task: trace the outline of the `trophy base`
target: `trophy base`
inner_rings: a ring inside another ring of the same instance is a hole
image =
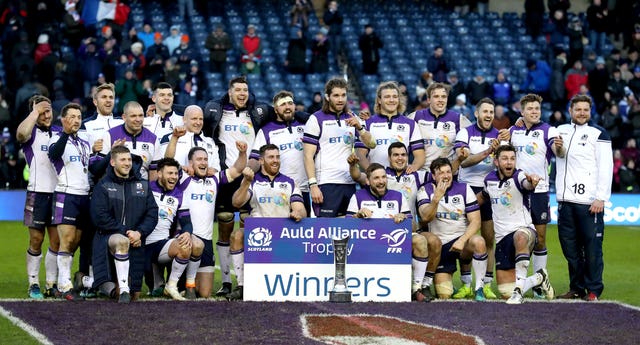
[[[351,292],[347,291],[342,291],[338,292],[330,291],[330,302],[341,303],[347,303],[352,302],[351,297]]]

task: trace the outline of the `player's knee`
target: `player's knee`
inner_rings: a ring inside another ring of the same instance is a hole
[[[473,235],[469,241],[475,253],[476,252],[486,252],[486,243],[484,239],[480,236],[478,235]]]
[[[511,282],[513,283],[508,283],[498,284],[498,290],[504,299],[508,299],[511,295],[515,288],[515,282]]]
[[[412,251],[414,256],[421,257],[427,257],[428,255],[428,245],[427,241],[425,237],[418,234],[414,234],[412,237]]]
[[[130,243],[128,238],[120,234],[114,234],[109,237],[109,248],[115,252],[124,253],[128,252]]]
[[[44,238],[44,233],[38,232],[32,232],[30,236],[29,243],[29,245],[32,250],[36,250],[38,251],[41,249]]]
[[[194,256],[201,256],[204,249],[204,243],[201,239],[194,235],[192,235],[192,253],[190,253]]]
[[[234,219],[234,213],[230,212],[221,212],[217,214],[218,220],[218,221],[222,223],[232,223]]]
[[[445,282],[440,282],[435,284],[435,290],[438,297],[442,299],[446,299],[450,298],[453,293],[453,286],[452,281],[443,281]]]

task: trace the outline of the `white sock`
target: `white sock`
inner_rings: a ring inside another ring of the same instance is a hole
[[[175,257],[172,263],[172,267],[168,282],[166,283],[174,286],[178,284],[177,283],[181,276],[184,272],[189,262],[189,260],[185,258],[186,259],[180,259],[182,258]]]
[[[38,284],[39,286],[39,270],[42,257],[41,253],[36,254],[32,252],[28,248],[26,256],[26,262],[27,270],[29,285]]]
[[[435,274],[434,272],[429,272],[427,270],[421,284],[423,288],[431,286],[433,282],[433,278]]]
[[[516,287],[520,288],[520,289],[524,294],[524,282],[527,277],[528,268],[530,263],[530,259],[529,255],[525,254],[517,254],[515,259]]]
[[[543,250],[537,251],[534,250],[533,254],[534,256],[533,264],[534,266],[534,272],[537,272],[538,270],[546,268],[547,264],[547,250],[545,247]]]
[[[220,261],[221,277],[223,283],[231,283],[230,268],[231,263],[230,248],[230,244],[227,242],[222,242],[218,241],[216,244]]]
[[[58,288],[60,292],[66,292],[70,290],[73,286],[71,280],[71,270],[73,262],[73,257],[71,253],[65,252],[58,252],[57,262],[58,270]]]
[[[115,253],[114,256],[115,260],[114,260],[120,293],[121,294],[125,292],[130,292],[128,280],[129,272],[129,265],[130,267],[129,257],[128,253],[124,254]]]
[[[538,285],[542,282],[542,276],[538,273],[534,273],[533,275],[526,278],[523,282],[524,282],[522,292],[523,294],[530,289]]]
[[[490,285],[492,283],[493,279],[493,272],[487,272],[483,278],[483,282],[486,286],[488,284]]]
[[[232,251],[231,254],[231,259],[233,263],[235,273],[238,286],[243,286],[244,282],[244,253],[243,249],[238,250],[240,251]]]
[[[413,280],[414,286],[420,287],[421,283],[425,277],[425,274],[428,262],[428,258],[420,258],[413,256],[412,258]]]
[[[45,267],[46,287],[51,288],[57,283],[58,271],[58,266],[57,261],[58,253],[54,251],[49,247],[45,257]]]
[[[189,287],[195,287],[195,281],[198,269],[199,269],[201,261],[201,256],[196,257],[192,256],[191,256],[187,265],[186,272],[186,286]]]
[[[475,279],[475,284],[474,291],[483,288],[483,279],[485,276],[487,268],[488,255],[485,253],[477,255],[474,253],[472,261],[472,268]]]

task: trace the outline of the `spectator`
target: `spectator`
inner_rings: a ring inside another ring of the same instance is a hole
[[[528,69],[527,75],[523,83],[520,87],[520,91],[524,93],[535,93],[545,98],[549,94],[551,70],[548,64],[543,60],[538,60],[528,59],[526,64]]]
[[[192,60],[190,64],[190,71],[182,81],[181,88],[182,100],[186,100],[181,104],[186,104],[190,105],[203,103],[207,88],[206,79],[203,72],[199,69],[199,64],[196,60]]]
[[[81,19],[80,15],[77,10],[75,1],[70,0],[65,3],[65,8],[66,12],[63,17],[62,20],[64,24],[63,29],[64,36],[68,40],[69,44],[73,49],[77,49],[83,37],[85,32],[83,23]]]
[[[323,16],[323,20],[325,25],[329,28],[328,34],[329,46],[333,54],[333,58],[337,60],[338,53],[340,52],[342,45],[342,33],[343,17],[338,8],[338,2],[333,0],[329,2],[328,7]]]
[[[591,6],[588,7],[587,12],[587,21],[589,25],[589,41],[596,54],[601,55],[604,53],[604,46],[606,38],[606,34],[608,17],[608,10],[606,4],[602,4],[602,0],[593,0]]]
[[[624,160],[620,151],[621,150],[615,149],[613,152],[613,175],[612,192],[620,192],[620,170],[623,165],[624,167]]]
[[[544,27],[544,31],[547,36],[547,40],[549,49],[549,59],[553,58],[553,48],[557,46],[563,46],[564,48],[565,41],[568,37],[568,34],[566,18],[566,13],[560,10],[555,10],[557,11],[549,12],[554,14],[549,18]]]
[[[584,69],[587,73],[591,72],[596,66],[596,62],[597,56],[595,52],[591,50],[589,50],[585,59],[582,60],[582,64]],[[568,66],[572,66],[574,64],[572,64]]]
[[[103,46],[98,53],[99,58],[102,60],[103,64],[102,70],[105,76],[106,81],[112,83],[116,80],[115,68],[118,62],[119,50],[116,46],[116,39],[110,39],[103,42]]]
[[[588,85],[592,95],[595,102],[596,108],[598,113],[602,113],[605,109],[607,104],[605,102],[605,94],[609,80],[609,75],[605,67],[605,62],[604,58],[599,56],[596,60],[596,68],[588,73]]]
[[[164,81],[172,85],[175,89],[180,83],[180,75],[179,77],[180,72],[179,67],[176,66],[174,58],[166,59],[164,64],[163,75]]]
[[[528,33],[534,40],[539,36],[542,29],[545,10],[543,0],[525,0],[524,6],[525,10],[525,25]]]
[[[472,122],[472,123],[476,121],[475,116],[474,117],[471,110],[467,105],[467,98],[465,94],[463,93],[464,94],[459,94],[455,99],[455,104],[452,108],[452,110],[458,113],[463,115]]]
[[[444,56],[443,48],[440,46],[435,46],[433,53],[428,59],[427,64],[427,70],[433,74],[434,81],[439,82],[446,82],[446,76],[450,69]]]
[[[569,46],[569,57],[568,61],[569,65],[572,65],[574,61],[583,58],[584,50],[584,43],[585,35],[582,24],[578,16],[574,16],[571,20],[568,26]]]
[[[154,33],[154,44],[146,50],[145,59],[147,63],[145,76],[151,79],[154,84],[161,81],[163,72],[164,62],[166,59],[170,58],[170,54],[168,48],[163,43],[163,35],[159,32]]]
[[[497,105],[508,106],[513,96],[513,92],[511,82],[507,80],[503,70],[499,70],[494,81],[492,85],[492,98]]]
[[[206,38],[205,46],[209,51],[209,71],[212,73],[223,73],[226,69],[227,50],[231,49],[231,41],[228,34],[223,29],[222,25],[217,25],[214,31]]]
[[[609,134],[611,138],[613,148],[620,148],[622,143],[621,140],[621,133],[620,128],[622,124],[622,119],[620,116],[618,105],[616,103],[612,103],[602,114],[600,118],[600,124]]]
[[[138,101],[139,96],[146,94],[141,84],[137,78],[132,68],[128,68],[125,72],[123,77],[116,81],[115,88],[115,94],[118,100],[117,107],[117,113],[122,114],[125,104],[131,101]]]
[[[49,35],[43,33],[38,36],[37,45],[34,54],[34,61],[37,66],[41,63],[44,58],[52,53],[51,45],[49,43]]]
[[[312,102],[310,106],[307,109],[307,113],[312,114],[319,110],[321,110],[323,101],[322,98],[322,94],[319,92],[315,92],[313,96]]]
[[[172,54],[175,49],[179,46],[180,46],[181,37],[180,30],[180,26],[178,25],[172,25],[170,28],[170,35],[164,39],[163,43],[166,45],[170,53]]]
[[[179,15],[182,18],[186,21],[187,16],[186,18],[185,14],[186,14],[190,17],[194,16],[195,14],[194,8],[194,4],[193,0],[178,0]]]
[[[147,50],[147,49],[153,45],[154,43],[154,35],[155,33],[150,23],[146,21],[143,25],[142,32],[137,32],[137,36],[139,40],[143,43],[145,54]]]
[[[308,27],[308,13],[313,10],[312,4],[311,6],[311,1],[303,0],[296,0],[290,12],[291,20],[290,26],[299,26],[305,29]]]
[[[628,85],[625,81],[621,79],[621,72],[617,67],[613,72],[611,77],[608,82],[607,86],[607,90],[611,97],[611,101],[617,103],[624,98],[624,92],[625,94],[624,88]]]
[[[570,0],[548,0],[548,4],[549,13],[555,13],[556,11],[560,11],[565,19],[563,20],[566,20],[568,10],[571,6]],[[564,25],[568,24],[565,21]]]
[[[637,146],[636,139],[632,138],[628,138],[626,142],[624,147],[620,150],[622,154],[623,157],[628,160],[639,161],[640,157],[640,150],[638,150]]]
[[[84,94],[86,97],[89,93],[91,84],[97,79],[99,73],[101,73],[103,63],[96,50],[95,38],[87,38],[80,47],[78,51],[77,57],[80,64],[82,78],[84,89]]]
[[[552,62],[552,69],[550,81],[550,90],[549,94],[553,110],[559,110],[564,108],[565,104],[564,68],[567,62],[567,56],[565,50],[557,46],[556,51],[555,58]]]
[[[380,61],[380,55],[379,51],[384,45],[383,43],[374,31],[373,26],[369,24],[366,24],[364,33],[359,38],[359,43],[358,41],[359,48],[362,53],[362,57],[363,73],[369,75],[375,75],[378,71],[378,65]]]
[[[500,105],[496,105],[494,109],[494,119],[492,123],[494,128],[498,130],[504,129],[508,129],[511,125],[511,122],[509,118],[505,115],[504,106]]]
[[[133,70],[138,80],[142,79],[144,75],[144,69],[146,66],[146,59],[143,53],[143,46],[141,42],[136,42],[131,45],[130,51],[127,55],[127,59],[129,63],[129,65]]]
[[[450,95],[448,98],[448,102],[447,107],[450,108],[455,105],[455,98],[459,95],[465,93],[465,87],[463,81],[459,77],[457,71],[452,71],[447,74],[447,82],[451,87]],[[430,83],[425,83],[425,91],[429,84],[434,82],[432,79]]]
[[[634,68],[633,73],[633,77],[630,81],[629,79],[628,85],[629,89],[633,92],[637,99],[640,95],[640,66],[638,66]]]
[[[243,38],[242,44],[241,73],[246,74],[250,73],[255,74],[260,74],[260,63],[262,51],[261,41],[260,37],[256,33],[256,26],[250,23],[247,27],[247,32]]]
[[[549,124],[552,126],[557,127],[560,125],[567,123],[566,117],[565,117],[564,113],[560,110],[554,110],[552,114],[549,119]]]
[[[306,44],[301,27],[296,25],[291,28],[291,33],[288,45],[286,60],[284,61],[284,65],[289,73],[294,74],[305,74],[307,69],[306,62]]]
[[[467,85],[466,90],[466,94],[469,95],[469,100],[470,104],[474,105],[478,103],[482,98],[489,98],[492,94],[492,88],[485,78],[483,70],[477,69],[474,77]]]
[[[565,78],[565,84],[567,101],[580,92],[580,87],[588,84],[588,74],[584,69],[580,60],[577,60],[570,69],[566,71]]]
[[[190,69],[190,62],[193,60],[198,60],[198,54],[197,49],[191,46],[189,35],[183,34],[180,41],[180,46],[173,51],[172,56],[176,61],[176,65],[179,69],[180,73],[188,73]]]
[[[312,55],[310,65],[310,73],[319,73],[326,74],[329,69],[329,61],[328,54],[331,44],[328,40],[326,36],[326,29],[320,29],[311,43],[311,51]]]
[[[12,121],[11,114],[9,109],[9,105],[6,100],[3,94],[1,92],[0,95],[0,127],[5,128],[3,127],[8,127],[12,126]]]
[[[634,160],[630,159],[626,161],[626,164],[621,167],[619,172],[620,184],[620,192],[625,193],[640,193],[640,186],[638,180],[638,175],[639,171],[636,168],[636,164]]]
[[[606,60],[606,66],[609,73],[612,74],[617,68],[619,71],[619,66],[621,62],[621,53],[619,49],[616,48],[615,47],[607,57]]]
[[[0,139],[0,187],[8,189],[11,188],[18,188],[20,183],[19,178],[19,174],[17,168],[17,154],[18,152],[15,144],[11,137],[11,134],[8,127],[4,127]]]

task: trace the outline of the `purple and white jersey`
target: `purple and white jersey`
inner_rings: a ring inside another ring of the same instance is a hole
[[[90,187],[88,176],[88,167],[90,154],[91,150],[88,142],[77,135],[70,135],[67,140],[62,157],[51,161],[57,174],[57,183],[55,188],[55,192],[79,195],[88,195]],[[49,150],[60,138],[60,132],[53,134],[49,141]]]
[[[251,208],[250,217],[273,217],[288,218],[291,210],[291,204],[294,202],[303,202],[302,196],[293,179],[281,173],[275,176],[273,180],[259,171],[255,175],[249,190],[250,195],[249,204]]]
[[[526,179],[525,173],[522,170],[516,169],[512,177],[502,180],[499,178],[497,170],[492,172],[485,178],[483,194],[491,202],[495,236],[495,242],[498,243],[503,237],[520,228],[525,227],[533,228],[529,204],[529,191],[523,187],[523,183]]]
[[[53,193],[57,183],[57,173],[54,167],[51,163],[48,156],[49,142],[53,135],[61,131],[61,127],[53,126],[49,128],[34,126],[29,140],[21,144],[24,155],[29,168],[29,180],[27,188],[28,191],[47,193]]]
[[[253,147],[256,134],[251,118],[250,113],[246,110],[236,110],[233,105],[227,104],[222,108],[222,116],[220,120],[218,134],[219,135],[218,140],[225,145],[226,154],[225,163],[227,167],[232,167],[239,155],[239,152],[236,147],[236,141],[242,141],[246,142],[249,148]]]
[[[301,191],[307,192],[309,191],[307,174],[304,168],[304,159],[302,138],[304,133],[304,125],[295,120],[289,124],[282,122],[269,122],[258,131],[251,152],[250,157],[259,161],[260,156],[259,151],[262,146],[268,144],[274,144],[279,148],[281,163],[281,173],[292,178]]]
[[[497,140],[498,134],[498,130],[492,127],[489,131],[484,131],[475,124],[468,127],[461,129],[456,136],[455,149],[468,147],[471,155],[479,153],[490,147],[493,139]],[[458,178],[459,181],[467,183],[474,187],[482,187],[486,176],[495,169],[493,162],[493,154],[491,154],[477,164],[466,168],[460,167]]]
[[[183,116],[178,115],[174,111],[170,114],[165,114],[165,117],[163,118],[157,113],[149,117],[145,117],[143,123],[143,127],[146,128],[156,135],[158,138],[162,138],[166,135],[172,133],[174,128],[184,125]]]
[[[388,152],[388,147],[395,142],[401,142],[406,146],[409,153],[418,150],[424,150],[424,145],[422,136],[414,121],[403,115],[395,115],[390,118],[386,116],[375,114],[365,122],[365,127],[375,139],[377,146],[373,149],[369,149],[368,157],[371,163],[378,163],[384,166],[389,165]],[[355,144],[355,148],[367,148],[365,144],[358,139]]]
[[[120,118],[116,118],[112,115],[105,116],[97,114],[87,119],[83,122],[78,134],[84,139],[88,141],[92,149],[96,140],[103,138],[104,134],[112,128],[122,125],[125,122]]]
[[[215,210],[215,202],[219,189],[219,185],[229,183],[229,178],[227,174],[227,170],[224,170],[211,177],[200,178],[183,175],[180,181],[180,185],[183,185],[184,191],[184,202],[189,204],[191,218],[194,234],[206,240],[212,240]]]
[[[303,138],[304,143],[316,146],[315,163],[316,178],[319,185],[326,184],[355,184],[349,173],[349,166],[346,160],[352,152],[357,135],[354,127],[347,125],[346,120],[350,118],[350,114],[344,113],[340,115],[332,114],[327,114],[321,111],[318,111],[310,116],[305,126],[305,130]]]
[[[147,237],[145,242],[147,245],[153,243],[169,238],[172,225],[180,216],[185,216],[189,215],[189,209],[188,200],[184,200],[184,194],[185,185],[178,183],[173,190],[168,191],[161,187],[157,181],[150,182],[150,187],[158,207],[158,222],[154,230]]]
[[[438,236],[443,243],[447,243],[464,234],[467,229],[468,223],[466,214],[480,209],[475,195],[469,185],[461,182],[453,181],[451,186],[447,191],[445,195],[439,202],[437,206],[435,218],[429,224],[429,231]],[[435,185],[432,183],[426,183],[420,189],[418,193],[418,208],[422,205],[431,203],[435,190]]]
[[[545,123],[541,122],[532,126],[531,129],[513,126],[510,128],[511,138],[511,143],[516,149],[516,167],[530,174],[537,174],[541,178],[535,190],[536,193],[548,192],[550,183],[549,172],[550,161],[553,154],[552,147],[554,138],[560,135],[556,128]]]
[[[163,158],[160,148],[160,142],[156,135],[144,127],[141,132],[136,135],[133,135],[126,131],[124,123],[123,125],[108,130],[103,137],[103,147],[101,154],[105,156],[109,154],[113,143],[119,139],[125,139],[126,141],[124,145],[130,150],[131,154],[141,157],[143,163],[140,172],[143,179],[147,180],[152,160],[153,162]]]
[[[434,116],[428,108],[417,111],[411,117],[417,124],[424,140],[426,160],[423,170],[429,171],[431,162],[437,158],[442,157],[452,159],[454,152],[453,148],[455,141],[456,135],[461,128],[467,127],[471,123],[465,116],[453,111],[449,110],[444,114],[438,117]]]
[[[219,171],[221,171],[218,147],[212,138],[205,136],[202,132],[197,135],[192,132],[186,132],[186,134],[179,138],[176,145],[174,159],[179,162],[182,167],[188,165],[188,152],[194,147],[201,147],[205,149],[208,155],[208,166]],[[160,156],[164,158],[172,134],[170,133],[161,138],[160,144]]]
[[[424,170],[407,174],[405,171],[398,175],[394,169],[388,167],[386,168],[387,178],[387,188],[401,193],[404,203],[409,209],[414,219],[417,219],[416,204],[418,191],[424,182],[425,174]]]
[[[347,210],[347,214],[351,215],[356,214],[361,208],[366,208],[372,211],[372,215],[371,218],[393,218],[396,214],[403,213],[410,217],[412,217],[408,206],[404,203],[402,194],[394,190],[388,189],[386,194],[381,197],[377,197],[371,193],[370,188],[364,188],[357,191],[351,198]]]

